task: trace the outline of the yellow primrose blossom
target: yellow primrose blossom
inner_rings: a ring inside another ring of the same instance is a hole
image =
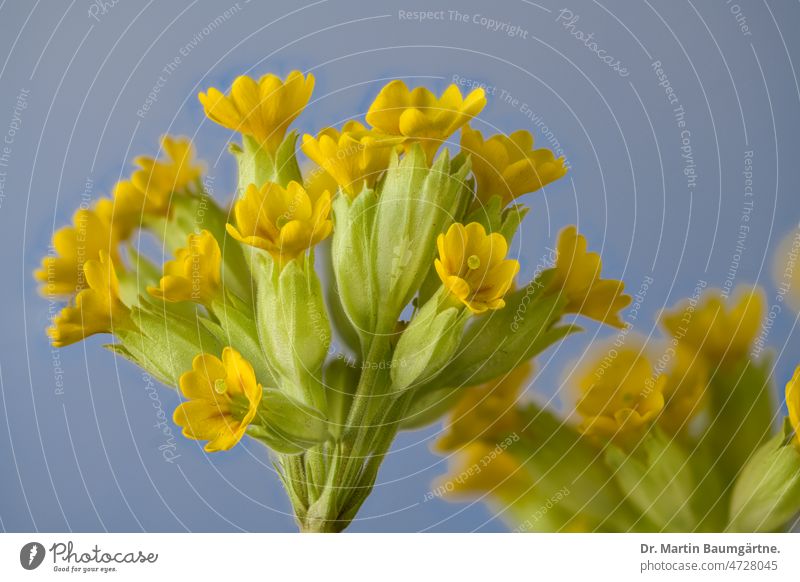
[[[398,146],[398,138],[390,137],[368,129],[357,121],[348,121],[340,131],[334,128],[326,128],[319,133],[316,138],[307,134],[303,136],[302,150],[311,159],[327,172],[350,197],[356,196],[365,186],[372,188],[381,174],[388,166],[392,153]]]
[[[455,498],[472,496],[479,494],[488,493],[506,503],[510,503],[531,489],[532,481],[521,463],[507,450],[496,452],[496,443],[473,441],[450,455],[448,466],[448,474],[438,479],[434,486],[433,491],[442,491],[446,496]]]
[[[260,189],[253,184],[249,185],[243,198],[236,202],[234,209],[236,225],[228,224],[226,229],[237,241],[268,251],[277,262],[282,265],[326,238],[332,231],[332,222],[329,218],[331,203],[331,195],[327,190],[318,196],[309,195],[300,183],[291,181],[285,189],[276,183],[267,182]]]
[[[511,286],[519,268],[519,261],[506,258],[508,247],[505,237],[498,233],[487,234],[480,223],[471,223],[465,226],[459,223],[453,223],[445,234],[440,234],[437,239],[439,258],[435,260],[435,268],[446,289],[474,313],[482,313],[488,310],[500,309],[505,306],[504,296]]]
[[[304,174],[304,187],[309,196],[313,198],[319,198],[326,190],[332,193],[336,193],[339,189],[339,185],[335,178],[328,173],[323,168],[309,164],[310,168]]]
[[[514,132],[509,136],[498,134],[484,140],[481,132],[465,126],[462,131],[461,148],[470,154],[473,173],[477,183],[477,197],[483,204],[488,203],[491,197],[500,195],[504,207],[523,194],[535,191],[564,176],[567,172],[563,157],[556,159],[552,151],[545,148],[533,150],[533,137],[529,132],[522,130]]]
[[[160,279],[159,287],[148,287],[148,291],[151,295],[172,302],[190,301],[210,306],[221,290],[221,252],[218,243],[210,231],[204,230],[198,234],[191,233],[188,237],[187,246],[176,251],[174,260],[166,262],[164,266],[164,276]]]
[[[463,98],[459,87],[452,83],[439,98],[425,87],[417,87],[411,92],[402,80],[395,80],[384,86],[370,107],[365,120],[373,127],[385,134],[404,137],[407,150],[413,143],[420,143],[429,163],[433,160],[436,152],[441,144],[479,113],[487,105],[483,88],[477,88]]]
[[[144,156],[137,157],[133,162],[140,168],[131,175],[131,181],[134,186],[143,193],[146,198],[145,213],[164,214],[168,211],[171,195],[175,193],[183,193],[193,184],[198,181],[202,173],[202,166],[194,160],[194,151],[190,140],[186,138],[174,138],[170,136],[163,136],[161,146],[166,154],[166,159],[156,159]]]
[[[443,452],[450,452],[476,440],[502,438],[520,429],[521,417],[516,404],[534,367],[529,360],[508,374],[486,384],[467,389],[450,414],[446,431],[436,443],[436,450]]]
[[[189,439],[209,441],[204,448],[207,452],[228,450],[238,443],[256,414],[261,401],[262,387],[257,382],[253,368],[234,348],[225,347],[221,359],[209,354],[202,354],[195,357],[192,363],[192,370],[185,373],[179,379],[180,390],[188,400],[177,407],[173,416],[174,422],[183,428],[183,435]]]
[[[663,391],[666,378],[662,375],[654,378],[650,361],[638,348],[624,347],[618,349],[611,365],[606,366],[603,360],[591,362],[578,372],[579,398],[575,408],[583,418],[580,427],[584,433],[628,445],[640,436],[645,427],[654,420],[664,407]]]
[[[672,358],[672,364],[668,372],[664,374],[663,394],[665,401],[664,409],[658,420],[659,424],[673,434],[688,429],[691,419],[701,411],[706,387],[708,383],[708,368],[705,360],[698,358],[696,352],[678,346]]]
[[[795,370],[795,371],[790,381],[786,384],[785,391],[786,402],[789,415],[790,423],[795,433],[794,441],[796,446],[800,448],[800,365]]]
[[[114,265],[106,252],[100,251],[100,260],[89,260],[83,265],[87,287],[78,293],[73,304],[66,307],[53,319],[53,324],[47,331],[54,347],[61,347],[72,344],[92,335],[100,333],[113,333],[114,328],[125,326],[128,322],[128,310],[122,302],[119,295],[119,285]]]
[[[284,82],[274,74],[264,75],[257,81],[247,76],[240,76],[233,82],[229,96],[225,96],[218,89],[210,88],[207,93],[200,93],[199,98],[207,116],[213,121],[223,126],[254,138],[271,153],[275,152],[282,141],[289,126],[307,105],[313,90],[315,79],[310,73],[304,78],[300,71],[291,71]]]
[[[669,334],[680,341],[682,345],[704,356],[710,362],[734,361],[747,355],[753,341],[758,334],[765,309],[763,296],[759,291],[742,287],[736,291],[737,300],[726,300],[718,290],[708,290],[699,301],[691,300],[684,301],[662,315],[661,322]]]
[[[43,284],[39,291],[48,296],[69,296],[85,288],[84,266],[86,261],[99,258],[101,250],[109,253],[114,261],[118,261],[116,241],[112,237],[111,226],[105,214],[92,209],[80,209],[73,215],[73,225],[64,227],[54,233],[52,243],[56,255],[43,258],[40,269],[34,273],[35,278]]]
[[[616,280],[601,279],[602,261],[597,253],[587,252],[587,241],[582,235],[578,234],[575,226],[569,226],[561,231],[558,238],[556,263],[549,286],[550,291],[560,293],[567,299],[566,312],[571,313],[579,313],[585,316],[616,327],[625,327],[618,313],[631,302],[630,296],[624,294],[624,282]]]
[[[112,243],[111,247],[116,248],[118,243],[129,240],[140,224],[140,210],[138,214],[134,213],[131,209],[123,207],[116,198],[102,198],[97,201],[94,209],[98,216],[106,223],[110,225],[110,235]]]

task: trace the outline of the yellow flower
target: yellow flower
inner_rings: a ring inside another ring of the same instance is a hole
[[[678,346],[674,356],[674,361],[669,371],[665,375],[663,390],[665,402],[664,409],[658,420],[659,424],[671,433],[675,434],[688,428],[690,420],[702,409],[703,398],[708,381],[708,371],[706,362],[698,357],[695,352]]]
[[[106,223],[110,225],[110,235],[113,242],[112,246],[116,247],[118,243],[128,240],[141,223],[141,205],[136,213],[132,208],[125,206],[118,197],[112,198],[102,198],[98,200],[94,208],[98,216]]]
[[[183,435],[189,439],[210,441],[203,448],[208,452],[228,450],[240,441],[250,423],[256,415],[262,397],[262,387],[258,384],[252,365],[231,347],[225,347],[222,353],[222,360],[210,354],[201,354],[194,358],[191,371],[184,373],[179,380],[180,389],[188,400],[177,407],[173,416],[174,422],[183,428]]]
[[[584,433],[623,444],[631,444],[664,408],[663,392],[665,380],[664,375],[654,378],[651,363],[639,348],[624,347],[617,350],[616,356],[608,366],[601,360],[591,362],[578,372],[578,386],[580,393],[576,408],[583,419],[579,427]]]
[[[504,207],[523,194],[535,191],[564,176],[567,172],[563,157],[556,159],[552,151],[545,148],[533,150],[533,137],[529,132],[520,130],[513,133],[509,136],[497,134],[484,141],[481,132],[465,126],[462,132],[461,149],[470,154],[473,173],[477,183],[477,197],[484,205],[495,195],[500,196]]]
[[[601,279],[602,262],[598,254],[587,251],[587,241],[583,236],[578,234],[575,226],[569,226],[561,231],[558,238],[556,263],[549,286],[550,291],[563,294],[567,300],[566,309],[568,313],[579,313],[587,317],[621,328],[625,324],[620,320],[619,312],[631,302],[630,296],[624,294],[624,282],[616,280]]]
[[[786,402],[789,414],[790,423],[795,432],[795,445],[800,448],[800,367],[798,365],[791,380],[786,384],[785,391]]]
[[[436,443],[436,450],[443,452],[454,451],[476,440],[492,440],[504,437],[521,429],[521,416],[515,405],[524,389],[533,367],[530,362],[526,362],[505,376],[483,385],[467,389],[449,415],[449,421],[446,426],[446,431]]]
[[[183,193],[200,178],[202,171],[202,166],[195,162],[193,148],[190,139],[164,136],[160,144],[166,155],[166,160],[140,156],[133,161],[140,168],[131,175],[131,182],[146,198],[144,209],[145,213],[166,214],[169,208],[170,198],[173,193]],[[136,193],[130,190],[127,194],[136,200]]]
[[[302,149],[305,154],[327,172],[350,197],[355,197],[365,187],[373,188],[380,175],[388,166],[392,153],[398,146],[398,139],[369,130],[357,121],[349,121],[344,126],[341,132],[334,128],[327,128],[321,131],[316,138],[308,134],[304,135]]]
[[[87,287],[77,294],[74,304],[66,307],[54,318],[53,324],[47,331],[54,347],[61,347],[75,343],[89,336],[100,333],[113,333],[115,326],[119,328],[128,325],[128,310],[122,302],[119,295],[119,284],[114,266],[107,253],[101,251],[99,260],[89,260],[83,265]]]
[[[282,141],[289,126],[307,105],[314,87],[314,77],[310,73],[304,78],[300,71],[291,71],[284,81],[272,74],[263,75],[258,81],[246,76],[240,76],[233,82],[229,96],[225,96],[218,89],[210,88],[207,93],[200,93],[199,98],[207,116],[213,121],[223,126],[254,138],[271,153],[275,152]]]
[[[84,264],[89,260],[99,258],[101,250],[111,254],[114,260],[118,262],[117,245],[112,236],[111,227],[106,216],[93,209],[80,209],[73,215],[73,225],[64,227],[54,233],[52,243],[56,256],[45,257],[42,261],[41,268],[34,273],[35,278],[43,284],[39,290],[44,294],[50,296],[69,296],[85,288]]]
[[[439,98],[425,87],[417,87],[411,92],[402,80],[393,80],[382,89],[370,107],[365,120],[373,127],[386,134],[406,138],[405,144],[407,149],[414,143],[420,143],[429,163],[433,160],[436,152],[441,144],[482,110],[487,103],[483,88],[475,89],[464,98],[456,85],[451,84]]]
[[[532,489],[533,481],[519,461],[506,449],[497,454],[496,444],[479,441],[473,441],[452,454],[449,460],[448,474],[437,480],[433,490],[443,492],[444,496],[456,498],[488,493],[505,503],[511,503]]]
[[[331,203],[330,193],[326,191],[318,196],[309,195],[299,183],[291,181],[285,189],[277,184],[268,182],[259,189],[253,184],[249,185],[243,198],[236,202],[234,209],[236,225],[228,224],[226,229],[237,241],[268,251],[281,266],[321,241],[329,235],[332,229],[332,222],[329,218]]]
[[[519,269],[518,261],[505,258],[509,247],[504,237],[498,233],[486,234],[484,227],[478,223],[471,223],[466,226],[459,223],[453,223],[445,234],[440,234],[437,240],[439,259],[435,259],[435,268],[446,289],[474,313],[482,313],[490,309],[500,309],[505,306],[504,296],[510,287]]]
[[[700,301],[686,300],[663,314],[661,320],[668,333],[680,341],[681,345],[702,355],[710,362],[732,361],[746,356],[752,343],[759,331],[763,314],[765,309],[763,296],[759,291],[741,288],[737,290],[738,300],[731,306],[717,290],[708,290]]]
[[[313,166],[305,173],[304,186],[309,196],[313,198],[322,196],[326,190],[333,193],[338,191],[339,186],[336,180],[327,172],[323,169],[317,166]]]
[[[198,234],[189,234],[187,242],[187,246],[176,251],[174,260],[166,262],[164,266],[164,275],[160,280],[159,287],[148,287],[148,291],[151,295],[173,302],[190,301],[210,306],[221,290],[220,268],[221,264],[221,251],[216,239],[207,229]]]

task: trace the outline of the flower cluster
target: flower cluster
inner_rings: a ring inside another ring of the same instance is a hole
[[[561,531],[771,531],[783,529],[800,507],[800,366],[785,388],[788,417],[782,430],[775,434],[773,424],[775,411],[770,384],[770,363],[751,356],[765,310],[762,294],[754,289],[740,288],[731,299],[716,290],[707,290],[664,311],[660,317],[665,337],[652,343],[627,334],[608,344],[595,346],[584,360],[569,367],[564,380],[571,389],[576,420],[541,409],[521,395],[530,371],[523,367],[504,378],[463,393],[452,408],[445,432],[438,442],[438,450],[452,455],[451,472],[443,482],[468,473],[449,494],[486,497],[504,508],[505,519],[518,530]],[[490,449],[512,435],[519,441],[504,451],[503,460],[484,467],[481,475],[473,475],[464,464],[478,451]]]
[[[246,437],[264,445],[274,457],[301,528],[307,531],[341,531],[352,520],[373,484],[378,469],[397,432],[431,423],[448,414],[459,417],[439,447],[466,459],[489,458],[493,469],[482,472],[482,488],[506,483],[503,471],[514,471],[510,492],[524,493],[529,475],[514,449],[529,440],[525,424],[529,412],[516,402],[534,357],[579,329],[573,320],[581,316],[621,328],[620,312],[630,302],[622,282],[603,277],[600,257],[588,250],[588,241],[571,226],[559,233],[555,263],[529,281],[517,281],[521,265],[509,250],[527,210],[521,199],[566,175],[564,160],[535,145],[529,131],[484,137],[476,128],[487,98],[481,88],[464,95],[454,84],[440,94],[396,80],[381,89],[364,117],[300,137],[291,126],[311,101],[315,77],[295,70],[286,76],[238,77],[227,92],[213,87],[198,94],[207,118],[239,135],[242,142],[229,145],[239,170],[236,193],[227,209],[207,194],[188,139],[164,137],[162,158],[136,158],[132,175],[112,188],[113,195],[77,212],[71,225],[53,234],[55,255],[45,258],[35,275],[46,295],[61,297],[67,304],[47,332],[55,346],[65,346],[95,334],[113,334],[116,341],[106,347],[148,371],[185,398],[172,417],[188,439],[203,442],[206,453],[229,450]],[[634,448],[643,431],[671,410],[680,415],[697,403],[694,390],[666,376],[643,393],[651,369],[643,354],[627,354],[617,363],[634,371],[609,374],[602,382],[580,381],[581,432],[570,429],[581,446],[596,446],[596,440]],[[166,259],[160,269],[138,244],[145,235],[157,239]],[[500,451],[485,440],[511,434]]]

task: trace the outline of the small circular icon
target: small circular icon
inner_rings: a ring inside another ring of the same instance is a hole
[[[45,557],[45,549],[43,545],[37,542],[29,542],[23,546],[20,552],[20,562],[23,568],[27,570],[33,570],[40,566]]]

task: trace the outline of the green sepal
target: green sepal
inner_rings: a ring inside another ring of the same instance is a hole
[[[120,296],[124,304],[129,307],[140,305],[140,295],[147,295],[147,287],[157,285],[162,275],[162,270],[136,249],[134,245],[130,244],[126,246],[129,262],[133,269],[118,272]]]
[[[312,253],[291,259],[281,270],[269,254],[263,252],[254,257],[258,283],[256,317],[259,340],[264,353],[279,387],[295,398],[322,411],[326,410],[324,389],[321,380],[321,368],[327,356],[331,340],[330,326],[319,279],[314,269]]]
[[[354,362],[349,362],[343,359],[334,359],[325,366],[324,379],[330,427],[331,432],[336,440],[340,438],[344,431],[352,404],[355,391],[359,380],[360,370]]]
[[[430,382],[450,360],[460,343],[464,328],[471,313],[462,307],[443,304],[447,291],[442,290],[431,298],[416,314],[401,336],[395,349],[391,367],[392,391],[397,393],[406,390],[416,382],[420,384]]]
[[[712,450],[719,451],[718,465],[728,483],[732,481],[756,449],[766,441],[773,430],[774,412],[770,376],[772,365],[770,358],[766,357],[757,362],[746,358],[731,365],[718,366],[707,389],[709,408],[709,425],[702,439]]]
[[[525,205],[515,204],[504,208],[501,196],[495,195],[485,204],[474,208],[465,219],[465,224],[472,222],[479,222],[488,233],[501,233],[510,245],[522,221],[527,214],[529,210]]]
[[[117,352],[132,360],[167,386],[177,387],[180,376],[185,372],[192,369],[192,359],[202,353],[220,354],[222,348],[215,336],[196,320],[180,317],[167,310],[157,310],[148,305],[131,309],[131,318],[137,329],[120,329],[114,331],[123,349],[113,348]]]
[[[346,313],[342,301],[333,269],[332,258],[332,246],[330,237],[315,247],[315,251],[322,266],[323,272],[323,278],[326,282],[323,291],[333,327],[336,332],[336,339],[340,339],[346,348],[353,353],[360,353],[360,340],[359,335]]]
[[[416,143],[401,161],[394,155],[380,188],[370,245],[371,267],[375,274],[377,305],[373,305],[378,325],[388,322],[394,323],[416,293],[434,261],[437,236],[446,230],[471,194],[465,186],[465,179],[470,169],[469,159],[463,156],[452,162],[446,150],[437,157],[432,167],[428,167],[424,153]]]
[[[631,506],[614,480],[612,472],[603,461],[600,451],[572,427],[550,412],[530,404],[523,410],[524,429],[519,440],[509,450],[524,464],[534,478],[536,487],[540,495],[548,499],[565,488],[570,492],[561,502],[564,508],[571,513],[585,515],[603,531],[650,531],[654,527],[652,523]]]
[[[697,502],[708,504],[708,500],[699,500],[695,498],[696,485],[687,455],[676,439],[669,438],[654,426],[643,438],[634,451],[629,452],[610,444],[605,450],[605,459],[614,472],[614,477],[629,500],[634,505],[656,525],[658,531],[692,532],[697,530],[702,511]]]
[[[453,359],[435,380],[435,385],[466,386],[481,384],[507,373],[568,335],[580,330],[576,325],[556,325],[562,314],[565,299],[554,296],[540,298],[538,292],[531,293],[529,286],[506,296],[506,306],[487,315],[475,317],[467,329]]]
[[[305,450],[331,439],[328,421],[319,410],[308,406],[277,389],[268,388],[263,390],[262,400],[256,419],[258,424],[275,436],[283,440],[286,445],[297,447]]]
[[[730,531],[751,532],[782,531],[788,522],[800,512],[800,447],[787,418],[783,431],[756,450],[739,475],[734,486],[730,508],[730,523],[726,529]]]
[[[374,278],[375,274],[371,267],[370,246],[378,200],[376,191],[365,189],[352,200],[347,196],[337,195],[332,204],[334,224],[331,252],[332,265],[341,304],[344,311],[359,336],[363,351],[372,337],[370,330],[374,330],[377,322],[377,305],[380,301]]]
[[[219,323],[206,318],[200,318],[200,322],[212,333],[223,346],[230,346],[237,350],[253,367],[259,383],[263,386],[275,387],[277,384],[267,362],[260,343],[254,315],[252,308],[244,302],[229,293],[225,300],[214,305],[214,314]]]
[[[423,428],[438,421],[458,403],[463,393],[463,387],[444,387],[416,390],[410,405],[409,409],[400,425],[400,430],[414,430]]]
[[[297,131],[291,131],[283,140],[276,151],[274,156],[261,146],[257,140],[247,135],[243,135],[242,146],[231,143],[228,150],[237,158],[238,170],[238,186],[237,197],[243,196],[248,186],[253,184],[260,188],[266,182],[276,183],[285,188],[291,180],[303,184],[302,177],[296,157],[296,143],[298,136]]]

